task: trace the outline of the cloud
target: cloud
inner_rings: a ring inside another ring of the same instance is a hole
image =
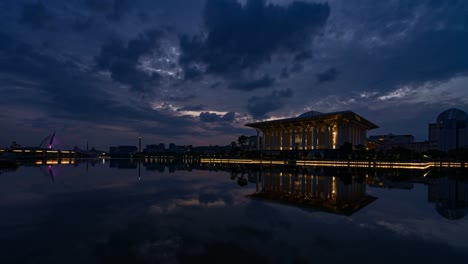
[[[92,17],[86,17],[88,18],[83,18],[77,19],[73,22],[71,26],[73,30],[74,30],[77,32],[82,32],[91,29],[95,22]]]
[[[26,3],[23,5],[22,14],[19,22],[22,24],[26,24],[34,28],[42,28],[45,24],[51,17],[51,16],[47,10],[46,6],[41,2],[43,1],[39,1],[35,3]]]
[[[158,72],[154,71],[150,73],[144,72],[139,66],[139,61],[142,56],[160,52],[160,41],[167,33],[166,31],[157,29],[158,30],[150,30],[141,34],[135,39],[130,40],[127,44],[119,40],[114,40],[107,43],[102,46],[99,54],[96,58],[96,62],[99,69],[104,70],[108,70],[111,74],[111,78],[118,82],[128,85],[135,91],[146,91],[147,87],[146,86],[159,80],[161,76]]]
[[[283,107],[285,103],[286,103],[284,99],[291,97],[293,93],[291,89],[287,89],[283,90],[275,91],[265,96],[253,96],[248,99],[248,103],[247,108],[250,114],[256,119],[263,119],[267,118],[267,113],[277,110]]]
[[[442,30],[431,30],[422,33],[396,47],[388,48],[389,58],[383,61],[384,65],[392,74],[387,77],[391,78],[396,78],[402,83],[421,83],[434,80],[446,80],[459,74],[468,74],[468,61],[463,58],[468,58],[468,51],[466,48],[468,45],[468,20],[464,28],[457,30],[452,29]]]
[[[309,57],[312,40],[324,26],[330,13],[330,9],[327,4],[321,4],[296,1],[287,6],[269,4],[262,0],[247,0],[244,5],[234,0],[207,0],[203,15],[205,32],[191,37],[186,35],[182,36],[180,43],[182,54],[179,61],[185,68],[197,67],[206,73],[230,79],[242,75],[248,75],[262,65],[270,63],[274,55],[283,55],[295,57],[299,60],[303,60]],[[264,87],[264,85],[247,85],[247,90]]]
[[[119,21],[127,14],[131,12],[135,6],[132,1],[126,0],[86,0],[85,3],[88,8],[93,12],[106,13],[106,17],[108,20]]]
[[[112,10],[110,14],[107,17],[112,20],[118,20],[122,19],[122,17],[132,9],[131,1],[129,0],[114,0],[113,3]]]
[[[177,109],[177,111],[199,111],[204,109],[205,107],[206,106],[199,104],[201,105],[187,105],[183,107]]]
[[[339,73],[334,67],[332,67],[316,75],[317,77],[317,82],[320,83],[328,82],[333,81],[336,79]]]
[[[270,75],[266,74],[264,76],[258,79],[246,80],[235,81],[230,84],[229,87],[231,89],[243,91],[252,91],[259,88],[266,88],[271,87],[273,86],[275,82],[275,78],[272,78]]]
[[[113,5],[112,0],[85,0],[85,3],[87,7],[93,11],[98,11],[100,12],[111,9]]]
[[[136,133],[155,135],[172,138],[183,135],[190,131],[194,138],[204,130],[194,131],[193,127],[196,125],[196,119],[191,117],[179,116],[150,108],[148,102],[139,98],[122,95],[122,91],[116,93],[105,79],[98,74],[81,70],[79,63],[72,62],[41,53],[32,47],[6,33],[0,33],[0,79],[6,88],[3,92],[0,110],[10,112],[10,116],[4,118],[3,122],[10,122],[13,115],[15,123],[31,125],[32,124],[41,123],[44,130],[51,129],[58,129],[63,131],[63,127],[70,127],[69,132],[70,141],[76,142],[77,138],[85,137],[88,131],[104,131],[99,126],[116,128],[105,132],[113,135],[114,139]],[[35,115],[24,114],[16,115],[17,109],[24,109],[27,114],[27,109],[34,109]],[[224,119],[229,120],[229,114]]]
[[[207,112],[203,112],[199,114],[200,121],[209,123],[214,122],[231,122],[235,120],[235,113],[233,112],[229,112],[223,115],[219,115],[214,113]]]

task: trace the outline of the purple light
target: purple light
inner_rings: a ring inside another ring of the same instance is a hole
[[[53,146],[49,145],[48,148],[51,149],[51,147]]]

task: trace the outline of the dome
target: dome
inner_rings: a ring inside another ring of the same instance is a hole
[[[304,118],[318,116],[323,114],[323,113],[316,111],[309,111],[307,112],[306,112],[298,116],[298,118]]]
[[[437,118],[437,122],[439,123],[445,121],[451,120],[460,121],[467,121],[468,119],[468,115],[463,111],[459,109],[453,108],[451,108],[441,113]]]

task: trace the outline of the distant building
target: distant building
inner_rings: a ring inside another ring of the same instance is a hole
[[[111,157],[116,157],[129,158],[133,156],[134,154],[138,152],[138,150],[137,146],[119,146],[117,147],[110,147],[109,153]]]
[[[231,148],[231,146],[219,146],[215,145],[217,146],[205,146],[193,147],[192,150],[194,153],[201,154],[220,154],[228,152]]]
[[[180,154],[182,154],[190,152],[192,149],[192,145],[188,145],[186,146],[176,146],[175,151],[175,153]]]
[[[420,152],[418,153],[425,152],[431,150],[433,150],[437,148],[437,145],[432,141],[425,141],[421,142],[413,142],[408,144],[406,148],[407,148],[416,152]]]
[[[154,144],[146,145],[144,152],[150,154],[156,153],[160,153],[165,152],[165,144],[161,143],[159,144]]]
[[[414,136],[409,134],[405,135],[396,135],[389,133],[391,134],[383,135],[374,135],[369,137],[368,140],[371,141],[375,142],[379,142],[383,144],[391,144],[389,145],[396,144],[408,144],[414,142]]]
[[[293,118],[282,119],[246,124],[246,126],[257,129],[257,142],[262,140],[261,144],[257,143],[257,145],[265,150],[306,150],[339,149],[344,143],[349,142],[353,146],[366,144],[366,132],[378,126],[359,115],[351,111],[345,111],[329,113],[322,113],[314,111],[310,111]]]
[[[436,123],[429,124],[429,140],[435,142],[438,150],[445,151],[466,147],[468,147],[468,115],[464,111],[455,108],[451,108],[439,114],[437,118]]]
[[[430,124],[429,125],[429,132],[428,130],[429,136],[429,141],[433,142],[437,142],[438,140],[438,125],[436,123],[432,123]]]
[[[414,140],[414,136],[409,134],[405,135],[399,135],[389,134],[387,135],[379,135],[369,136],[368,141],[367,148],[371,149],[384,150],[398,149],[401,148],[408,149],[417,152],[424,152],[436,148],[435,143],[431,141],[415,142]]]
[[[176,152],[176,145],[174,143],[170,143],[169,146],[168,150],[171,152]]]
[[[368,140],[367,147],[370,149],[384,150],[388,150],[398,148],[408,148],[409,144],[413,143],[414,141],[414,136],[409,134],[403,135],[397,135],[390,133],[391,134],[383,135],[374,135],[369,137]]]

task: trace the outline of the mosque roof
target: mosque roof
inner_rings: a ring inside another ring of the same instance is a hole
[[[256,128],[262,128],[277,125],[286,124],[291,125],[307,123],[308,122],[313,123],[341,119],[339,120],[355,121],[360,123],[366,126],[370,129],[378,128],[378,126],[359,115],[353,112],[348,110],[349,111],[343,111],[327,113],[323,113],[315,111],[310,111],[302,114],[296,117],[258,122],[254,123],[249,123],[245,126]]]

